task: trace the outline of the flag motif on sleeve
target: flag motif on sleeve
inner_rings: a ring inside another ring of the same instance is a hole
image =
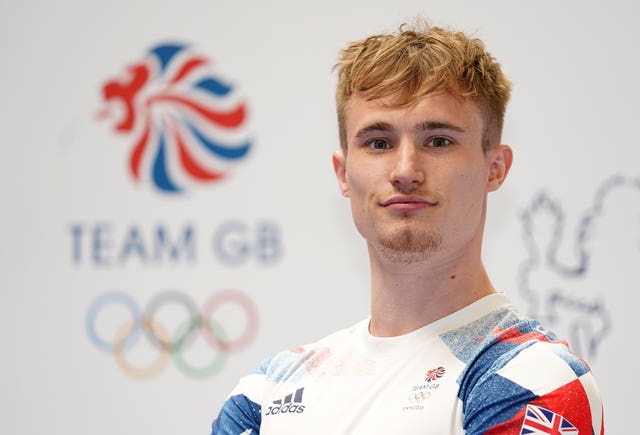
[[[526,413],[520,433],[520,435],[532,435],[545,434],[562,435],[569,434],[578,435],[578,429],[570,422],[562,416],[544,408],[532,405],[527,405]]]

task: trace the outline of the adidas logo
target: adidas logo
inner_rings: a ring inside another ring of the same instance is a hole
[[[268,408],[265,415],[273,415],[291,413],[302,413],[305,409],[305,405],[301,405],[304,387],[297,389],[294,393],[288,395],[283,399],[273,401],[273,405]]]

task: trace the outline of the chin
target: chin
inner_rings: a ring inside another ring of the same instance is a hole
[[[378,239],[378,245],[383,256],[391,261],[408,264],[420,261],[439,251],[442,245],[442,239],[439,234],[428,231],[414,231],[408,228],[404,228],[391,234],[381,235]]]

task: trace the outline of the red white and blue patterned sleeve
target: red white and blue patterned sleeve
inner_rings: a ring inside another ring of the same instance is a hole
[[[214,421],[212,425],[212,435],[256,435],[260,433],[261,415],[261,406],[243,394],[237,394],[229,397],[223,406],[218,416]]]
[[[257,435],[260,433],[261,419],[261,398],[266,380],[266,370],[272,358],[269,358],[261,363],[252,373],[242,378],[225,402],[217,418],[213,421],[211,435]]]
[[[474,364],[461,391],[460,398],[463,402],[464,417],[463,424],[467,434],[512,435],[537,434],[604,434],[603,409],[600,393],[596,382],[587,364],[569,351],[565,342],[542,340],[499,340],[474,362]]]

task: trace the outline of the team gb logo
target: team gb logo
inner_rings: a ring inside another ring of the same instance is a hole
[[[179,193],[197,184],[216,182],[224,178],[237,163],[246,156],[252,146],[249,134],[247,105],[232,84],[215,72],[211,60],[194,52],[185,45],[166,44],[154,47],[139,61],[129,66],[121,76],[107,81],[102,88],[102,96],[106,107],[99,113],[99,118],[113,118],[115,131],[128,136],[132,142],[128,160],[128,169],[133,180],[149,183],[165,193]]]

